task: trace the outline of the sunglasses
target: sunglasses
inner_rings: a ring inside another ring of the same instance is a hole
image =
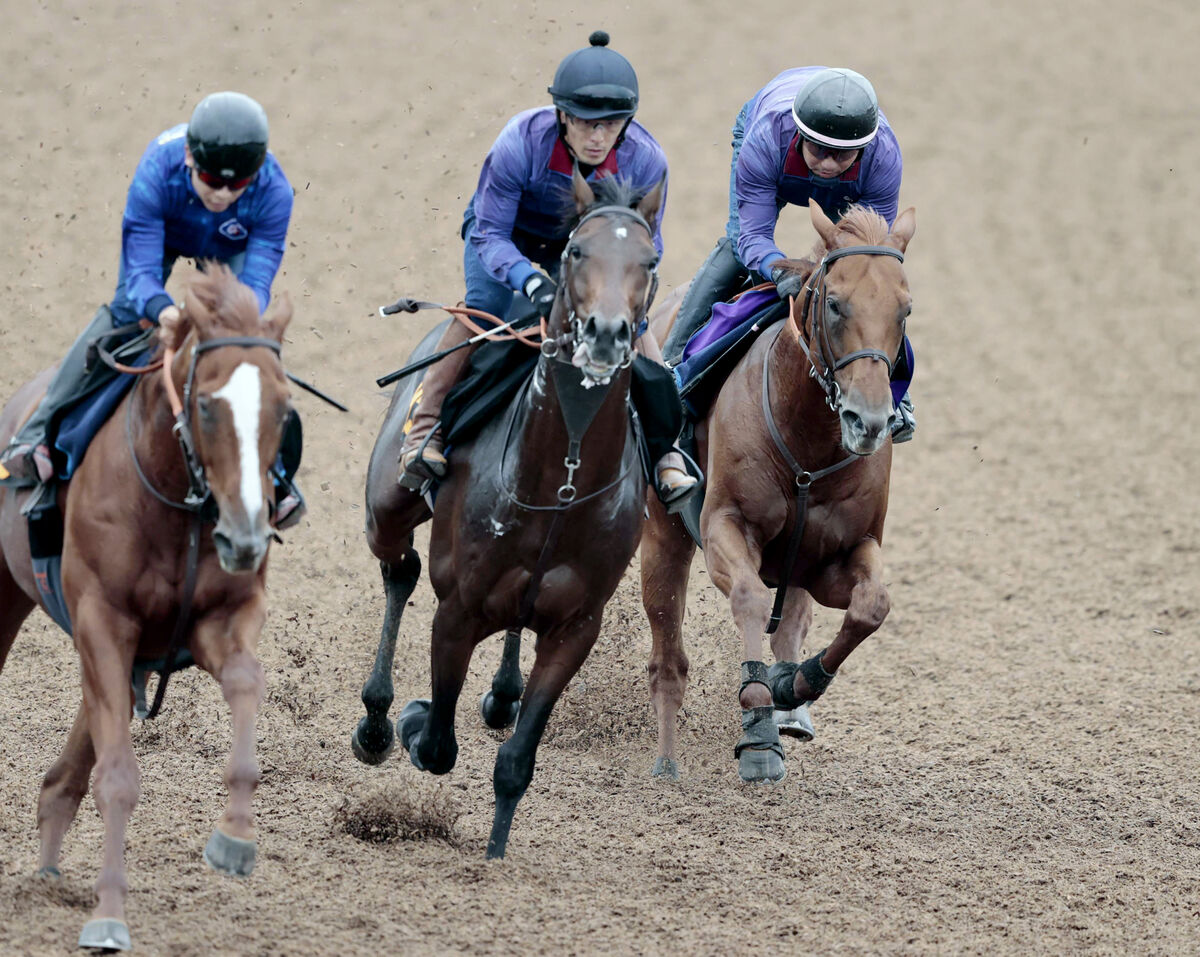
[[[256,174],[234,179],[224,177],[202,170],[197,166],[195,170],[198,177],[206,186],[215,189],[227,188],[232,191],[236,191],[246,188],[254,179]]]

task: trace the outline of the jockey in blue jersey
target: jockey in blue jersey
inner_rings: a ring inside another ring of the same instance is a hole
[[[555,104],[524,111],[508,121],[486,156],[474,194],[466,207],[461,233],[464,240],[465,305],[504,318],[520,293],[542,317],[548,317],[556,294],[559,262],[568,234],[562,215],[570,203],[572,175],[575,164],[590,183],[609,175],[621,177],[641,193],[663,182],[664,207],[668,167],[664,152],[650,133],[633,118],[638,105],[638,80],[627,59],[607,46],[610,37],[601,30],[589,36],[589,46],[572,52],[561,63],[548,90]],[[419,488],[427,481],[444,477],[447,466],[438,425],[443,400],[467,364],[471,347],[446,356],[428,370],[422,384],[422,397],[400,456],[400,482],[407,487]],[[662,456],[657,471],[659,496],[668,504],[680,503],[698,481],[687,473],[678,452]],[[460,344],[471,336],[465,326],[453,321],[437,346],[438,352]],[[638,349],[649,358],[662,362],[652,337],[642,336]],[[662,246],[660,212],[653,239],[661,256]]]
[[[148,145],[136,169],[128,191],[122,226],[122,242],[117,288],[111,304],[102,307],[64,358],[42,401],[5,450],[0,463],[15,478],[48,483],[56,473],[51,451],[58,418],[72,402],[101,385],[111,375],[105,366],[84,370],[89,343],[117,328],[147,320],[159,327],[159,338],[169,347],[178,347],[183,325],[180,310],[164,287],[178,257],[224,262],[257,296],[261,313],[269,302],[271,286],[282,259],[293,202],[293,190],[274,156],[268,152],[268,121],[262,107],[248,95],[222,91],[203,98],[188,121],[163,132]],[[303,512],[303,499],[288,481],[280,492],[275,519],[278,528],[295,524]]]
[[[807,206],[812,198],[835,223],[851,204],[860,204],[875,210],[891,227],[897,214],[902,170],[901,153],[893,131],[879,108],[875,91],[867,79],[854,71],[813,66],[787,70],[775,77],[744,105],[734,123],[729,198],[729,216],[726,232],[693,279],[662,350],[669,365],[679,365],[688,340],[708,321],[714,302],[728,298],[756,275],[775,282],[777,264],[786,257],[773,236],[780,212],[788,204]],[[899,408],[892,442],[908,441],[915,427],[911,401],[906,394]],[[802,285],[797,275],[779,276],[778,291],[781,299],[799,293]],[[903,360],[898,363],[898,375],[909,374]]]

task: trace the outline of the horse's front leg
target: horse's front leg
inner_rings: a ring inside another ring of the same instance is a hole
[[[474,648],[489,632],[488,627],[465,610],[455,590],[440,603],[434,617],[431,641],[431,699],[417,699],[406,704],[396,722],[396,731],[414,766],[434,774],[448,773],[456,764],[458,749],[454,728],[457,703]]]
[[[641,548],[642,601],[652,631],[652,648],[648,667],[650,694],[658,724],[658,753],[651,775],[678,779],[677,718],[686,690],[689,663],[682,642],[682,624],[686,608],[687,581],[695,546],[680,517],[669,515],[655,494],[649,494],[650,519],[644,527]]]
[[[794,585],[788,589],[779,626],[770,639],[771,649],[776,662],[767,672],[774,685],[774,676],[789,665],[799,662],[803,644],[813,621],[813,602],[809,591]],[[780,708],[777,702],[773,718],[781,734],[790,736],[805,742],[813,739],[814,733],[808,703],[804,701],[793,708]]]
[[[702,523],[706,562],[712,582],[729,598],[733,617],[744,642],[739,701],[741,705],[743,734],[735,747],[740,777],[747,782],[777,782],[786,774],[782,744],[773,719],[774,704],[763,659],[763,635],[770,616],[771,594],[760,578],[761,546],[744,522],[738,520],[731,509],[706,510]]]
[[[41,847],[38,875],[45,877],[59,877],[58,865],[63,838],[76,815],[79,805],[87,791],[90,777],[96,759],[88,726],[85,708],[82,701],[60,757],[45,774],[39,795],[37,817]]]
[[[407,537],[408,545],[396,562],[381,561],[380,565],[386,597],[385,614],[373,669],[362,689],[361,697],[367,713],[360,721],[352,736],[352,751],[359,760],[372,765],[380,764],[392,752],[394,736],[388,715],[394,696],[392,673],[398,630],[406,604],[420,578],[421,562],[418,554],[412,546],[413,537],[411,531]]]
[[[592,615],[584,615],[554,626],[538,636],[536,657],[523,697],[517,725],[511,737],[498,749],[494,773],[495,815],[487,850],[487,858],[504,858],[515,809],[532,779],[537,749],[553,708],[568,683],[577,672],[593,646],[600,631],[602,609],[595,609]]]
[[[75,626],[75,643],[80,653],[84,707],[96,761],[93,794],[104,825],[103,859],[96,885],[97,903],[88,922],[83,926],[78,943],[81,948],[130,949],[131,943],[124,910],[128,887],[124,857],[127,825],[139,796],[139,775],[131,739],[129,724],[132,713],[131,670],[138,639],[138,626],[106,602],[86,594],[75,604],[72,616]]]
[[[231,614],[206,618],[197,624],[192,642],[197,661],[217,679],[230,710],[232,733],[232,746],[224,775],[228,796],[227,807],[204,849],[204,860],[216,870],[235,876],[246,876],[253,870],[256,858],[256,839],[252,801],[260,776],[255,750],[255,729],[257,716],[265,691],[264,672],[254,652],[265,618],[265,597],[261,591]]]
[[[847,609],[840,628],[830,646],[799,665],[792,676],[792,700],[798,703],[813,701],[821,696],[844,661],[862,641],[880,627],[890,610],[890,599],[883,581],[883,564],[880,546],[874,538],[867,538],[860,542],[845,559],[824,569],[811,589],[813,596],[824,606]],[[776,681],[777,700],[781,689]]]

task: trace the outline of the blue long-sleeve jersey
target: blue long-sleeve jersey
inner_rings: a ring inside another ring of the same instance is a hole
[[[186,123],[162,132],[149,145],[140,160],[130,185],[123,218],[121,256],[118,283],[112,306],[115,324],[132,323],[144,317],[156,322],[160,311],[173,303],[164,286],[178,256],[221,261],[229,264],[242,281],[255,291],[262,312],[269,302],[271,285],[281,263],[293,202],[293,191],[277,161],[270,152],[254,180],[229,208],[219,213],[207,210],[192,186],[190,171],[185,164]]]

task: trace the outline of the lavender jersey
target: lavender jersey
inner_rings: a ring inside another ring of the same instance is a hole
[[[541,107],[517,114],[505,126],[485,158],[476,190],[466,211],[466,220],[476,219],[466,234],[488,273],[496,280],[518,290],[534,271],[529,259],[544,263],[548,255],[558,256],[567,235],[566,216],[574,210],[571,190],[573,159],[559,135],[555,108]],[[590,183],[603,176],[616,175],[640,191],[649,190],[666,177],[668,168],[665,154],[655,139],[635,120],[627,126],[623,140],[587,177]],[[655,246],[662,255],[661,211],[653,235]]]
[[[767,274],[773,261],[785,256],[774,241],[775,226],[782,208],[788,204],[807,206],[809,199],[814,199],[835,222],[849,205],[858,203],[876,210],[891,226],[897,214],[903,162],[896,138],[883,114],[879,114],[878,132],[851,167],[834,180],[814,177],[800,153],[800,138],[792,112],[794,98],[809,77],[824,67],[815,66],[785,70],[759,91],[744,107],[738,123],[744,131],[739,150],[735,126],[735,156],[731,187],[731,205],[736,207],[736,216],[731,215],[727,233],[736,246],[738,259],[748,268]]]
[[[232,262],[240,280],[254,290],[262,312],[269,302],[271,284],[281,263],[293,202],[292,188],[274,157],[270,152],[254,180],[234,203],[221,213],[207,210],[193,189],[189,167],[185,166],[186,124],[181,124],[157,136],[145,150],[130,184],[123,218],[121,258],[117,290],[112,305],[115,323],[131,322],[143,317],[156,321],[161,310],[173,302],[164,286],[178,256]]]

